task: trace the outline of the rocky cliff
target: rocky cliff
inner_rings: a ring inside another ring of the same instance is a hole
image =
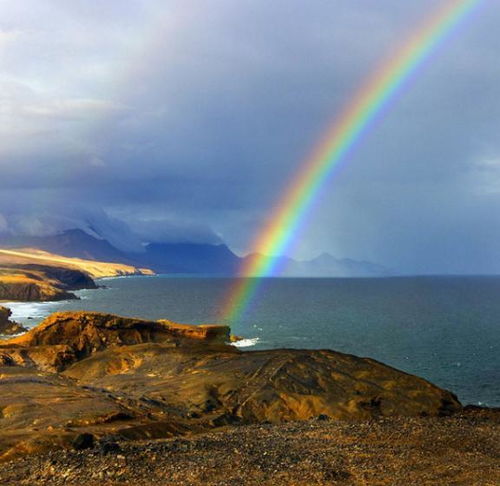
[[[72,290],[97,288],[92,278],[138,274],[153,274],[150,270],[117,263],[110,263],[64,257],[33,249],[0,249],[0,301],[51,301],[71,299],[77,298],[70,291]]]
[[[437,416],[453,414],[462,408],[454,395],[426,381],[371,360],[327,350],[280,350],[243,352],[225,343],[230,339],[227,326],[210,326],[201,331],[194,326],[179,325],[170,321],[148,321],[97,313],[67,312],[52,315],[37,328],[20,337],[0,342],[0,383],[2,387],[0,398],[0,459],[56,447],[69,447],[80,434],[87,433],[100,440],[116,436],[124,440],[167,437],[201,431],[231,423],[278,423],[293,420],[304,420],[320,416],[337,420],[400,416]]]
[[[13,335],[21,333],[27,331],[23,326],[17,323],[10,320],[12,314],[11,310],[5,307],[0,306],[0,335]]]
[[[87,288],[97,288],[93,280],[84,272],[79,270],[61,267],[29,264],[20,264],[16,265],[8,265],[0,266],[0,300],[9,301],[50,301],[72,299],[77,298],[69,291]]]

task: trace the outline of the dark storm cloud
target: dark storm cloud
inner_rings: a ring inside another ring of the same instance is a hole
[[[112,1],[106,2],[27,0],[17,3],[0,1],[0,120],[0,226],[18,230],[66,226],[69,221],[88,221],[84,208],[93,203],[92,218],[113,227],[124,221],[119,233],[134,233],[129,244],[136,245],[136,238],[200,241],[227,241],[235,250],[244,251],[295,171],[333,117],[364,78],[436,7],[436,1],[402,2],[398,0],[334,1],[284,1]],[[491,1],[469,19],[416,75],[384,119],[371,131],[335,180],[326,189],[296,247],[297,255],[313,256],[326,250],[336,255],[374,260],[401,271],[418,272],[500,271],[500,232],[495,217],[500,207],[500,143],[496,132],[500,118],[500,66],[497,61],[500,40],[496,34],[500,8]]]

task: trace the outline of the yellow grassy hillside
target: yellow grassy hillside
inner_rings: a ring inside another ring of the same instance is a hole
[[[33,264],[66,267],[83,271],[93,278],[112,277],[116,276],[140,274],[145,275],[153,275],[154,271],[147,269],[134,267],[130,265],[107,262],[103,262],[74,258],[66,257],[31,248],[22,248],[20,249],[0,249],[0,265]]]

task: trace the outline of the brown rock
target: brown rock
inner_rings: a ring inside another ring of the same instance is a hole
[[[10,309],[6,308],[7,307],[0,306],[0,335],[13,335],[21,333],[27,331],[27,329],[18,323],[14,322],[9,319],[12,313]]]
[[[97,288],[92,279],[85,273],[79,270],[60,267],[29,264],[0,266],[0,300],[27,301],[50,301],[57,300],[76,299],[75,295],[68,291],[86,288]]]
[[[17,301],[49,301],[70,300],[76,298],[74,294],[47,284],[41,283],[24,277],[21,281],[4,280],[0,281],[0,300]]]
[[[233,346],[222,344],[230,334],[226,326],[205,326],[200,329],[167,321],[149,321],[98,313],[66,312],[52,315],[38,327],[19,337],[0,343],[0,383],[2,390],[0,397],[0,452],[5,460],[13,455],[56,447],[69,447],[76,434],[89,433],[99,438],[117,435],[130,440],[167,437],[238,422],[247,423],[283,422],[327,416],[333,420],[359,420],[398,416],[441,416],[460,411],[462,407],[454,395],[420,378],[402,372],[373,360],[326,350],[281,350],[242,352]]]
[[[81,450],[93,448],[95,443],[95,436],[89,433],[81,433],[72,441],[72,445],[75,450]]]
[[[143,343],[163,343],[172,346],[197,346],[201,343],[222,344],[229,339],[229,327],[217,325],[197,326],[179,324],[171,321],[149,321],[94,312],[59,312],[51,315],[35,328],[23,335],[6,341],[0,341],[0,351],[9,356],[14,363],[23,366],[34,366],[47,371],[61,371],[74,362],[85,358],[96,352],[115,346],[133,345]]]
[[[70,380],[58,375],[18,366],[0,367],[0,383],[2,391],[0,395],[0,460],[6,460],[21,455],[43,451],[52,448],[71,447],[71,443],[81,432],[91,432],[94,424],[101,424],[101,434],[105,431],[112,432],[116,429],[112,424],[106,423],[106,418],[114,414],[130,410],[117,400],[103,392],[77,386]]]
[[[53,314],[43,321],[39,326],[22,336],[9,340],[8,343],[26,347],[45,345],[64,344],[72,347],[81,359],[97,351],[105,349],[113,345],[130,345],[148,342],[168,342],[174,344],[194,344],[201,340],[212,343],[222,343],[229,338],[229,327],[218,325],[199,326],[180,324],[168,320],[150,321],[95,312],[59,312]]]
[[[0,363],[21,366],[30,368],[34,368],[45,371],[57,372],[62,371],[68,366],[78,360],[74,351],[69,345],[60,344],[62,345],[38,346],[25,348],[21,346],[14,345],[8,346],[0,345]]]
[[[381,416],[395,416],[444,415],[459,411],[461,406],[454,395],[420,378],[404,373],[373,360],[330,351],[284,350],[241,352],[230,348],[224,349],[168,348],[160,344],[145,344],[136,346],[127,346],[104,351],[73,365],[63,373],[81,383],[124,392],[135,399],[144,396],[171,409],[176,409],[184,416],[223,416],[230,421],[257,422],[278,422],[309,419],[324,415],[336,419],[366,419]]]
[[[174,336],[183,337],[193,339],[200,339],[206,341],[217,342],[221,344],[228,343],[231,339],[230,332],[230,328],[227,326],[213,324],[209,325],[189,325],[176,323],[168,320],[159,320],[158,322],[164,325],[168,331],[170,333]]]
[[[29,301],[46,301],[76,299],[75,295],[69,291],[73,290],[98,288],[92,278],[111,276],[139,274],[153,275],[152,270],[138,268],[128,265],[75,258],[71,258],[42,251],[32,248],[14,248],[0,249],[0,300]]]

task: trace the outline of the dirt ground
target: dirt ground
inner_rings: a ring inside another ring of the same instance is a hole
[[[342,484],[369,485],[500,485],[500,414],[498,410],[475,410],[458,416],[442,418],[390,418],[360,422],[317,420],[275,425],[270,424],[226,427],[200,435],[175,439],[133,442],[114,442],[98,443],[92,448],[80,451],[55,451],[43,456],[28,456],[3,465],[0,469],[0,485],[80,485],[93,486],[116,485],[254,485],[319,485]]]

